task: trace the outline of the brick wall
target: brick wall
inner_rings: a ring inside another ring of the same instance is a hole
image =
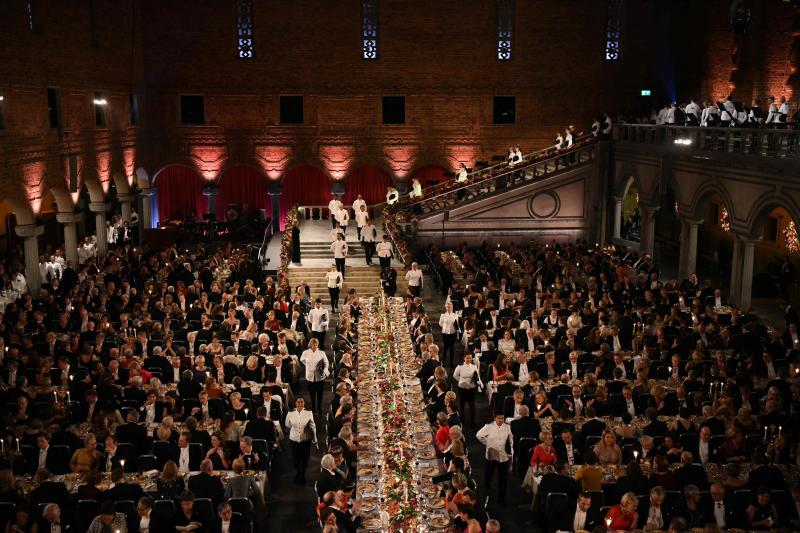
[[[28,28],[25,1],[11,2],[5,9],[0,36],[0,91],[4,96],[5,130],[0,131],[0,190],[16,191],[24,164],[40,159],[44,161],[46,186],[63,186],[65,153],[80,153],[83,179],[105,174],[106,162],[98,166],[96,152],[110,152],[109,172],[130,174],[131,168],[142,167],[151,175],[168,163],[194,164],[208,177],[239,161],[264,167],[262,154],[280,150],[284,167],[304,162],[330,166],[331,151],[345,155],[336,168],[340,177],[358,165],[377,164],[401,179],[427,163],[453,167],[457,159],[474,162],[520,143],[524,151],[544,146],[568,123],[587,130],[592,115],[608,109],[624,111],[650,104],[636,99],[641,87],[665,92],[710,92],[730,75],[728,24],[718,16],[705,23],[708,9],[726,13],[727,1],[713,0],[701,9],[688,0],[671,2],[625,1],[623,12],[621,61],[604,61],[606,1],[517,0],[512,61],[496,61],[495,1],[485,0],[380,0],[378,61],[363,61],[360,47],[361,1],[254,0],[255,56],[251,61],[237,59],[233,0],[97,0],[70,3],[53,0],[34,0],[35,32]],[[780,86],[785,76],[787,23],[765,23],[789,10],[776,0],[764,0],[754,12],[752,39],[767,44],[750,43],[742,62],[743,87],[760,96]],[[179,126],[179,94],[204,94],[206,126]],[[304,95],[305,125],[279,125],[279,95]],[[406,95],[406,125],[381,126],[381,95]],[[492,96],[517,96],[517,122],[513,125],[492,125]],[[46,87],[60,88],[65,128],[61,132],[48,127]],[[91,99],[98,89],[109,99],[107,128],[96,129]],[[135,129],[128,122],[128,94],[134,92],[139,97],[140,123]],[[133,167],[123,155],[126,151],[135,158]]]

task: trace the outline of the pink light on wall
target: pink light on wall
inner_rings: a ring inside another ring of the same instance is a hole
[[[205,181],[214,181],[217,177],[227,158],[227,145],[194,145],[190,147],[190,156],[196,168]]]
[[[22,173],[23,171],[23,181],[26,191],[26,195],[32,210],[36,216],[41,213],[42,201],[44,194],[44,183],[45,163],[40,161],[23,164]]]
[[[123,164],[125,177],[129,185],[132,186],[135,179],[135,156],[136,152],[135,148],[131,147],[123,150]]]
[[[256,146],[255,150],[257,158],[262,169],[269,179],[274,180],[279,180],[283,174],[292,154],[292,147],[285,145],[271,145],[267,146]]]
[[[456,172],[459,170],[462,163],[468,168],[472,168],[477,160],[478,156],[479,148],[477,145],[448,145],[445,149],[448,161],[449,160],[452,171]]]
[[[104,194],[108,193],[111,180],[111,154],[107,151],[102,152],[97,152],[96,158],[97,178],[100,184]]]
[[[388,166],[393,172],[395,179],[403,180],[407,178],[415,165],[418,150],[418,146],[414,145],[396,145],[392,146],[384,146],[384,157]]]
[[[319,150],[319,156],[324,166],[328,171],[334,180],[340,180],[345,177],[355,156],[355,147],[352,145],[320,145]]]

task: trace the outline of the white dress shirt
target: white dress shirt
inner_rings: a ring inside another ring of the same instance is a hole
[[[519,370],[518,374],[517,379],[520,383],[527,383],[528,381],[529,372],[528,368],[527,363],[523,363],[519,365]]]
[[[145,405],[145,422],[149,423],[153,423],[155,419],[155,407],[156,407],[155,403],[150,403],[152,404]]]
[[[306,427],[308,427],[313,435],[311,440],[316,441],[316,428],[312,412],[304,409],[302,412],[298,412],[296,409],[289,412],[286,417],[285,424],[289,430],[289,440],[296,442],[305,442],[309,440],[306,436]]]
[[[49,445],[47,448],[39,450],[38,465],[38,469],[41,469],[46,468],[46,462],[47,456],[49,449]]]
[[[698,444],[699,455],[700,457],[700,462],[705,465],[709,459],[710,448],[709,450],[709,443],[701,440]]]
[[[587,516],[587,512],[583,511],[577,503],[576,508],[574,516],[573,525],[573,531],[584,530],[586,522]]]
[[[362,228],[366,223],[369,218],[369,215],[367,211],[356,211],[355,218],[357,226],[357,227]]]
[[[701,113],[701,109],[699,105],[695,102],[690,102],[686,107],[686,113],[694,115],[695,117],[699,119]]]
[[[184,472],[190,472],[189,447],[187,446],[183,448],[180,448],[179,461],[179,471]]]
[[[350,218],[349,212],[347,209],[341,208],[335,215],[336,220],[340,225],[343,228],[347,226],[349,222]]]
[[[342,259],[346,258],[347,254],[348,248],[346,241],[342,240],[337,240],[332,243],[330,249],[333,252],[336,259]]]
[[[468,173],[464,167],[462,167],[459,171],[457,175],[456,180],[458,183],[462,183],[468,180]]]
[[[442,330],[442,334],[456,334],[457,330],[457,325],[458,315],[453,312],[446,312],[440,315],[439,324]]]
[[[366,207],[367,205],[365,200],[361,199],[357,199],[353,202],[352,206],[354,213],[358,214],[359,213],[362,206]]]
[[[486,459],[501,462],[505,462],[509,460],[509,456],[506,450],[506,444],[512,444],[512,436],[509,425],[504,423],[500,427],[494,422],[487,424],[477,432],[476,437],[486,448]]]
[[[404,278],[408,281],[408,285],[414,287],[422,287],[423,281],[423,274],[421,270],[412,270],[407,271]]]
[[[475,364],[462,364],[456,367],[453,373],[453,379],[457,381],[458,387],[464,389],[471,389],[475,388],[477,384],[472,381],[477,368]]]
[[[315,307],[308,312],[308,321],[311,327],[311,330],[315,332],[322,332],[327,331],[328,321],[328,311],[322,307],[318,308]]]
[[[222,521],[221,524],[221,533],[230,533],[230,531],[231,521]]]
[[[336,216],[335,215],[343,206],[342,202],[335,198],[329,202],[328,207],[330,212],[332,216]]]
[[[324,380],[329,374],[329,361],[326,353],[322,350],[318,349],[316,350],[306,349],[302,354],[300,358],[301,363],[305,366],[305,372],[306,380],[310,382],[316,382]],[[323,372],[320,374],[317,370],[318,365],[321,360],[324,364]]]
[[[657,529],[662,529],[664,525],[662,512],[660,506],[655,506],[651,504],[648,511],[648,517],[646,523],[652,524]]]
[[[341,288],[343,284],[343,279],[340,272],[337,271],[335,272],[330,271],[326,273],[327,287],[330,288]]]
[[[376,250],[378,257],[388,258],[392,256],[392,246],[390,242],[386,241],[382,241],[377,244]]]
[[[149,515],[146,516],[144,516],[140,517],[139,529],[140,533],[149,533],[150,527],[149,529],[150,517]]]
[[[717,526],[721,528],[726,528],[725,513],[725,506],[724,502],[719,502],[715,502],[714,507],[714,515]]]

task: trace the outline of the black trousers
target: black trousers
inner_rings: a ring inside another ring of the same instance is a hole
[[[329,287],[329,292],[331,301],[331,305],[333,310],[337,310],[339,301],[340,290],[338,287],[332,288]]]
[[[290,440],[294,466],[296,473],[296,478],[299,479],[305,480],[305,474],[310,457],[311,445],[311,441],[298,442]]]
[[[487,459],[485,469],[485,489],[487,496],[490,491],[491,483],[495,470],[498,474],[498,498],[501,503],[505,501],[506,489],[508,477],[508,461],[500,462]]]
[[[310,395],[312,408],[311,409],[313,413],[320,414],[322,413],[322,409],[323,393],[325,381],[321,379],[321,381],[308,381],[308,387]]]
[[[443,334],[443,346],[441,362],[446,365],[447,357],[448,352],[451,358],[452,364],[455,365],[455,345],[457,338],[457,334],[453,333],[454,334]]]
[[[421,293],[421,286],[410,286],[409,284],[409,288],[411,292],[415,297],[419,297]]]
[[[335,258],[335,263],[337,267],[337,270],[341,273],[343,280],[345,276],[345,264],[346,258]]]
[[[357,236],[360,241],[361,238],[361,231],[362,227],[360,226],[356,226],[357,232]]]
[[[391,258],[392,257],[379,257],[379,262],[382,269],[390,266]]]
[[[316,332],[318,331],[313,331],[312,333],[312,337],[317,339],[319,342],[319,347],[320,349],[324,349],[325,341],[326,331]]]
[[[372,259],[374,255],[375,251],[375,246],[376,246],[374,242],[364,241],[364,246],[366,259],[366,263],[371,266],[372,262]]]
[[[463,388],[459,387],[458,392],[460,407],[460,413],[462,417],[466,417],[465,405],[468,405],[470,409],[470,421],[474,426],[475,420],[475,407],[476,389]]]

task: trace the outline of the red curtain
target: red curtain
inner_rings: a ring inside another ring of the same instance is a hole
[[[381,168],[373,166],[366,166],[353,170],[345,179],[345,185],[346,191],[343,197],[343,204],[350,207],[360,193],[368,205],[381,203],[385,201],[387,187],[394,185],[391,176]]]
[[[225,218],[229,205],[237,208],[243,216],[261,209],[267,209],[267,216],[271,216],[271,208],[267,190],[267,180],[259,171],[252,167],[243,165],[239,165],[228,169],[221,178],[217,200],[217,207],[218,219]]]
[[[286,213],[291,206],[298,204],[309,206],[327,206],[331,198],[330,180],[324,171],[309,165],[304,165],[292,169],[285,174],[282,183],[282,193],[280,199],[280,217],[281,229],[283,229]]]
[[[156,185],[158,193],[158,203],[159,221],[190,219],[195,216],[200,219],[207,210],[207,200],[203,193],[204,182],[200,176],[190,167],[175,165],[164,168],[156,177]]]
[[[440,184],[445,181],[444,173],[448,171],[440,166],[433,165],[429,165],[420,168],[415,171],[413,178],[417,178],[424,189],[433,185],[428,183],[431,180],[435,180]]]

